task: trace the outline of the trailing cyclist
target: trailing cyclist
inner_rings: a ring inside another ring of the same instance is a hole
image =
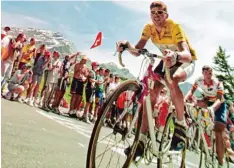
[[[202,108],[207,108],[211,114],[214,118],[215,124],[214,128],[216,140],[216,152],[218,157],[219,167],[220,168],[224,167],[223,166],[223,161],[225,150],[225,148],[223,144],[224,137],[226,137],[225,128],[226,128],[227,120],[227,109],[226,104],[224,100],[224,89],[222,84],[218,79],[213,76],[213,71],[211,67],[209,66],[203,66],[202,71],[203,76],[199,77],[195,82],[192,87],[192,88],[188,93],[185,98],[185,101],[189,100],[192,96],[198,87],[203,91],[205,97],[201,100],[196,100],[196,105]],[[229,147],[228,152],[232,155],[233,151],[230,148],[230,144]],[[229,140],[225,138],[226,142],[225,143],[227,148],[229,141]]]

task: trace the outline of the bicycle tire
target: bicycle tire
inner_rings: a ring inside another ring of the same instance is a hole
[[[100,114],[94,126],[91,136],[89,144],[87,156],[86,165],[87,168],[95,168],[95,158],[97,142],[99,136],[100,130],[102,126],[102,123],[104,119],[107,114],[109,108],[122,92],[123,92],[130,89],[131,90],[136,92],[136,91],[140,90],[140,87],[138,83],[134,80],[129,80],[120,84],[116,89],[108,98],[100,110]],[[142,121],[142,113],[139,112],[135,137],[131,150],[130,154],[128,155],[126,160],[123,166],[123,168],[128,168],[130,165],[132,160],[135,153],[136,148],[139,141],[140,131],[140,129]]]
[[[163,148],[164,150],[165,148],[163,143],[165,139],[166,138],[168,137],[164,135],[168,134],[167,133],[168,128],[170,128],[171,124],[172,121],[174,124],[174,117],[172,113],[169,113],[167,117],[166,124],[164,128],[162,136],[161,141],[159,148],[159,153],[162,153],[163,152]],[[185,157],[186,147],[185,147],[182,152],[182,155],[180,168],[185,168]],[[163,157],[161,156],[159,156],[157,160],[157,168],[162,168],[163,161]],[[170,142],[168,145],[169,145],[172,143]]]

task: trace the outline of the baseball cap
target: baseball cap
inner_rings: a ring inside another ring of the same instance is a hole
[[[60,53],[59,52],[55,50],[53,53],[54,54],[58,54],[56,55],[60,56]]]
[[[100,65],[96,62],[92,62],[91,66],[93,67],[94,66],[98,66]]]
[[[50,52],[47,50],[46,52],[45,50],[44,56],[50,56]]]
[[[87,60],[87,57],[86,56],[82,56],[82,60]]]

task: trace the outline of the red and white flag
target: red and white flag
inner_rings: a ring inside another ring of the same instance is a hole
[[[102,42],[102,32],[99,32],[96,37],[95,42],[93,44],[90,49],[100,46]]]

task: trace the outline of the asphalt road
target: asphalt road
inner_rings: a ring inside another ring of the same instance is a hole
[[[28,105],[1,99],[2,111],[2,161],[2,168],[84,168],[86,164],[86,158],[89,141],[93,126],[92,124],[87,124],[83,122],[63,116],[60,116],[52,113],[48,113],[36,108],[28,106]],[[186,168],[194,168],[198,167],[198,156],[191,152],[187,152],[186,163]],[[112,150],[112,155],[108,157],[114,157],[113,154],[122,158],[124,155],[121,149],[125,148],[126,144],[121,144],[121,145]],[[142,164],[137,167],[143,168],[147,168],[156,167],[155,162],[147,167],[142,160]],[[101,151],[105,149],[107,143],[102,143],[98,146]],[[177,168],[178,166],[177,161],[173,161],[173,167]],[[102,134],[104,137],[108,132],[107,127]],[[134,164],[130,167],[136,167]],[[171,166],[165,165],[166,168]],[[230,166],[234,168],[234,164]]]

